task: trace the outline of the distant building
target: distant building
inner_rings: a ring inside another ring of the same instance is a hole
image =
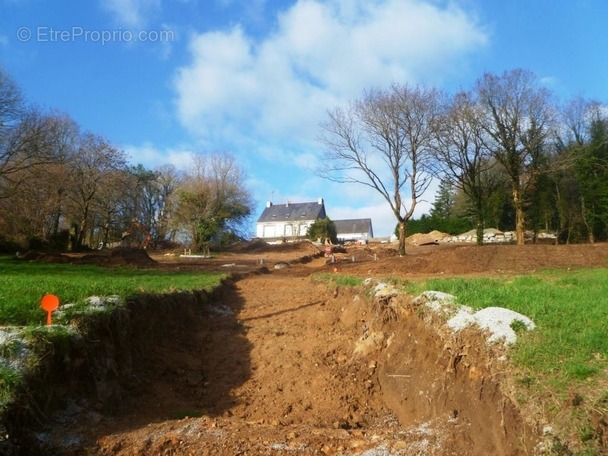
[[[305,237],[308,231],[309,226],[317,220],[326,217],[324,201],[321,197],[317,202],[274,204],[271,202],[267,202],[266,206],[258,220],[256,226],[256,237],[269,240],[276,240],[284,238]]]
[[[366,241],[373,238],[373,232],[371,219],[368,218],[364,219],[337,220],[333,221],[335,225],[337,233],[337,237],[339,241],[357,241],[364,240]]]

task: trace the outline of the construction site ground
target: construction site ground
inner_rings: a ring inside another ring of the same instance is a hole
[[[509,372],[500,353],[489,349],[478,333],[466,333],[455,339],[434,332],[415,313],[409,312],[405,296],[399,312],[385,313],[363,288],[337,286],[319,278],[319,273],[340,274],[378,280],[457,276],[523,274],[550,268],[608,267],[608,245],[446,245],[408,246],[406,256],[400,258],[393,245],[348,246],[332,260],[324,255],[325,249],[307,242],[272,246],[257,242],[204,258],[183,258],[175,254],[153,253],[139,266],[223,271],[233,275],[214,299],[180,331],[157,335],[143,362],[135,364],[130,388],[123,389],[119,405],[110,412],[87,396],[69,398],[37,435],[43,449],[64,454],[142,455],[155,454],[178,455],[482,455],[535,454],[543,425],[524,415],[504,390]],[[73,260],[138,266],[139,257],[98,255]]]

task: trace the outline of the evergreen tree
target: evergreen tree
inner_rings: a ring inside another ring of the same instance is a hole
[[[442,179],[436,195],[433,207],[430,212],[431,217],[435,218],[448,219],[452,216],[455,199],[455,191],[454,186],[450,180],[446,179]]]
[[[332,243],[337,243],[337,231],[335,225],[333,221],[327,217],[316,220],[308,229],[307,235],[308,239],[315,241],[319,240],[324,241],[329,238]]]
[[[582,219],[586,229],[588,241],[592,243],[601,237],[606,237],[608,217],[608,120],[599,117],[591,123],[590,132],[590,143],[582,149],[576,165],[576,173],[580,188],[580,208]]]

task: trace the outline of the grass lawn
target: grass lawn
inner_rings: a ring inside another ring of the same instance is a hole
[[[437,279],[411,282],[406,286],[408,293],[415,294],[425,290],[436,290],[456,295],[458,303],[480,309],[492,306],[505,307],[530,317],[537,325],[536,332],[520,333],[512,356],[518,365],[530,370],[530,375],[548,380],[559,389],[564,389],[574,381],[585,380],[608,369],[608,269],[587,269],[574,271],[545,272],[532,275],[501,278],[470,278]]]
[[[59,297],[61,305],[72,303],[76,304],[83,303],[86,297],[117,295],[123,298],[139,293],[164,293],[174,291],[185,291],[199,289],[210,289],[218,285],[224,275],[217,273],[166,271],[152,269],[108,268],[86,265],[34,263],[17,260],[11,257],[0,257],[0,325],[15,325],[19,326],[42,325],[46,323],[46,314],[40,307],[40,301],[43,295],[51,293]]]
[[[585,448],[582,454],[599,454],[596,445],[602,431],[592,423],[608,419],[608,268],[565,271],[546,271],[530,275],[498,278],[467,278],[433,279],[408,282],[405,286],[407,292],[414,295],[426,290],[442,291],[456,296],[458,303],[478,309],[494,306],[507,308],[530,317],[536,325],[534,332],[518,331],[518,339],[511,352],[511,357],[515,371],[519,400],[523,403],[531,401],[544,409],[549,418],[553,419]]]
[[[16,326],[25,327],[23,334],[36,335],[45,332],[42,337],[59,339],[67,335],[66,329],[59,326],[52,326],[46,331],[46,312],[40,308],[41,297],[49,293],[57,295],[60,299],[60,311],[62,305],[75,304],[70,310],[76,312],[85,307],[85,298],[92,296],[103,296],[118,295],[123,304],[128,297],[141,293],[159,294],[179,291],[210,290],[217,287],[226,274],[189,271],[165,271],[152,269],[108,268],[86,265],[34,263],[15,259],[14,257],[0,257],[0,326]],[[0,346],[0,412],[12,399],[15,391],[21,384],[23,378],[20,364],[14,364],[18,353],[23,347],[21,342],[13,340]]]

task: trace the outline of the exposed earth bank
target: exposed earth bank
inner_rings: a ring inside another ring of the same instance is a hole
[[[117,376],[114,390],[101,380],[64,397],[65,406],[38,426],[36,450],[54,454],[181,454],[253,455],[264,454],[443,455],[505,455],[534,454],[543,425],[521,414],[506,387],[508,364],[501,349],[487,347],[478,333],[469,332],[456,336],[437,330],[433,322],[423,321],[404,295],[390,300],[372,300],[368,289],[330,286],[313,273],[326,272],[381,279],[449,275],[522,273],[548,268],[607,267],[608,245],[560,246],[438,246],[410,247],[407,256],[400,259],[390,247],[354,247],[336,255],[336,263],[329,263],[317,248],[306,242],[297,246],[244,248],[216,259],[185,259],[157,256],[155,267],[213,269],[236,273],[212,299],[202,298],[195,312],[190,304],[184,318],[176,302],[163,317],[165,325],[152,335],[145,351],[126,351],[137,354]],[[142,318],[133,331],[144,332],[149,322]],[[273,266],[283,263],[290,266],[278,269]]]

